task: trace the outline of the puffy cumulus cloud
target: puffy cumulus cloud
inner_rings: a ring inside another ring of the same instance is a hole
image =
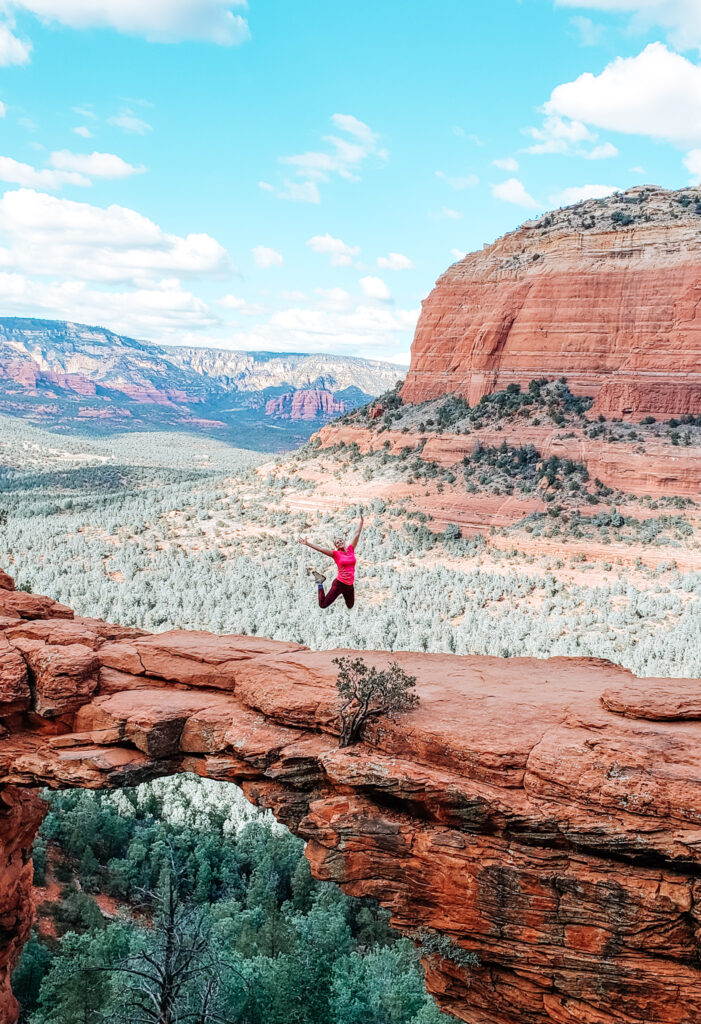
[[[83,138],[87,139],[92,138],[93,134],[91,130],[85,125],[80,125],[82,126],[77,126],[72,129],[73,132]]]
[[[473,174],[462,176],[451,176],[440,170],[435,172],[435,176],[444,181],[452,188],[456,190],[463,190],[476,187],[479,183],[479,179],[477,175]]]
[[[491,186],[492,193],[495,198],[520,206],[530,208],[536,208],[541,205],[529,194],[521,181],[514,177],[502,182]]]
[[[518,161],[513,157],[506,157],[506,158],[493,159],[492,163],[495,167],[508,172],[514,172],[518,170],[519,166]]]
[[[78,282],[97,281],[113,284],[131,283],[138,287],[150,286],[156,277],[214,276],[232,272],[232,267],[227,252],[215,239],[206,234],[190,234],[184,237],[168,233],[155,223],[132,209],[115,205],[105,208],[53,196],[26,187],[5,193],[0,202],[0,269],[12,269],[38,276],[60,277]]]
[[[569,206],[584,200],[605,198],[620,190],[616,186],[601,184],[588,184],[581,186],[569,187],[556,194],[550,196],[549,201],[554,206]]]
[[[254,262],[257,267],[265,269],[282,266],[284,262],[283,255],[276,250],[262,245],[253,248],[252,251]]]
[[[387,301],[391,300],[391,294],[390,290],[384,281],[377,276],[367,275],[360,279],[359,283],[365,295],[370,298],[381,301]]]
[[[533,144],[526,148],[526,152],[535,155],[553,154],[583,157],[587,159],[602,159],[619,155],[616,147],[610,142],[595,144],[598,136],[579,120],[565,118],[551,114],[545,118],[541,127],[526,128],[526,133],[535,140]]]
[[[232,310],[242,310],[246,308],[248,304],[246,300],[232,294],[226,294],[219,299],[218,302],[222,307]]]
[[[146,135],[152,131],[152,127],[149,123],[135,115],[131,110],[126,109],[108,119],[107,123],[113,126],[117,127],[130,134]]]
[[[663,28],[668,34],[669,41],[680,49],[701,49],[701,6],[697,0],[556,0],[556,6],[595,10],[601,12],[631,14],[631,28],[645,31],[655,26]],[[585,43],[596,27],[586,18],[572,18],[573,23],[580,22],[576,27],[584,28]],[[600,41],[600,34],[596,33],[590,41],[595,43]]]
[[[61,171],[78,173],[90,178],[101,178],[116,179],[128,177],[146,171],[143,166],[133,166],[115,154],[96,152],[89,154],[79,154],[66,150],[52,152],[49,162],[53,168]]]
[[[286,181],[281,189],[274,190],[278,198],[315,203],[320,201],[319,184],[327,183],[336,177],[351,181],[360,181],[359,172],[364,162],[373,155],[383,162],[387,157],[387,151],[379,147],[379,136],[369,126],[352,115],[336,113],[331,118],[332,124],[339,134],[325,135],[323,139],[328,148],[278,158],[280,163],[293,169],[296,176],[302,179],[301,183]]]
[[[307,240],[306,245],[316,253],[329,255],[332,266],[351,266],[355,257],[360,254],[360,246],[349,246],[340,239],[332,237],[329,233],[322,235],[317,235]]]
[[[3,7],[12,11],[26,11],[49,23],[53,22],[76,29],[98,28],[115,30],[122,33],[141,36],[151,41],[164,42],[176,42],[182,40],[201,40],[223,45],[237,45],[250,37],[247,20],[240,13],[234,13],[234,8],[246,8],[245,0],[141,0],[55,0],[5,0]]]
[[[37,169],[32,166],[9,157],[0,157],[0,181],[32,188],[47,189],[51,191],[57,191],[66,185],[86,187],[91,186],[91,180],[84,175],[76,172],[69,172],[51,169]]]
[[[691,184],[701,184],[701,149],[692,149],[685,157],[683,161],[684,165],[691,174]]]
[[[30,59],[32,46],[30,42],[23,40],[13,33],[11,22],[0,22],[0,66],[14,66],[26,64]]]
[[[701,139],[701,67],[658,42],[648,45],[639,55],[628,58],[617,58],[606,66],[600,74],[584,73],[575,80],[555,87],[543,110],[549,117],[573,119],[577,124],[586,123],[603,129],[646,136],[679,144],[687,144]]]
[[[414,268],[414,262],[408,257],[400,253],[390,252],[387,257],[382,256],[377,258],[377,265],[382,269],[395,270],[393,271],[409,270]]]
[[[54,282],[38,281],[20,273],[0,271],[0,302],[9,315],[34,315],[43,311],[47,316],[80,322],[108,324],[113,330],[133,336],[164,340],[182,336],[183,331],[200,331],[211,328],[219,322],[203,300],[181,286],[177,279],[165,279],[149,287],[117,291],[90,288],[85,282],[70,281]]]
[[[53,152],[49,159],[50,167],[38,169],[9,157],[0,157],[0,180],[30,188],[46,189],[50,191],[57,191],[67,185],[86,187],[91,186],[93,178],[123,178],[134,174],[144,172],[145,168],[132,166],[116,155],[107,153],[75,154],[67,150]]]

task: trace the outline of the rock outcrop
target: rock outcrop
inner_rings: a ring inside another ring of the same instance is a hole
[[[300,390],[283,394],[267,401],[265,407],[265,415],[277,418],[283,418],[295,420],[313,420],[320,416],[331,417],[342,415],[347,409],[346,403],[327,390],[317,388]]]
[[[32,922],[30,846],[41,816],[38,786],[118,787],[185,770],[233,782],[307,841],[307,854],[317,877],[335,881],[351,894],[374,896],[391,909],[395,927],[414,936],[430,929],[481,958],[468,975],[454,958],[428,957],[427,980],[443,1009],[470,1024],[696,1024],[701,1017],[701,721],[697,681],[639,679],[608,662],[586,659],[521,660],[369,651],[365,658],[381,666],[393,657],[417,678],[421,706],[397,721],[376,721],[358,747],[338,748],[334,652],[314,652],[292,643],[178,630],[155,635],[76,616],[50,599],[0,590],[2,735],[0,749],[0,1021],[16,1019],[8,977]]]
[[[660,417],[701,412],[701,191],[695,188],[672,192],[646,185],[603,200],[583,202],[532,221],[450,267],[424,302],[412,348],[411,366],[402,394],[405,401],[416,403],[451,392],[463,393],[473,405],[486,393],[536,378],[565,376],[572,391],[595,397],[594,413],[637,418],[650,414]]]

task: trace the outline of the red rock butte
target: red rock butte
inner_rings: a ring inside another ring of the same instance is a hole
[[[697,188],[671,192],[643,185],[603,200],[589,200],[533,220],[448,268],[424,302],[413,343],[410,369],[402,393],[405,402],[418,403],[455,391],[475,405],[484,394],[539,377],[566,377],[572,392],[593,396],[595,413],[632,418],[701,413],[701,193]]]
[[[608,662],[586,659],[505,659],[407,653],[366,652],[367,660],[380,666],[394,658],[418,679],[420,707],[396,721],[376,721],[358,747],[338,748],[334,651],[314,652],[290,642],[176,630],[154,635],[81,617],[48,598],[13,591],[11,578],[0,573],[0,1019],[7,1024],[17,1019],[9,978],[33,921],[31,845],[45,810],[39,787],[115,788],[183,771],[232,782],[306,841],[313,873],[355,895],[375,897],[391,910],[394,927],[411,935],[428,929],[477,954],[481,963],[467,972],[452,958],[429,957],[426,982],[443,1010],[470,1024],[696,1024],[701,1016],[701,680],[640,679]]]

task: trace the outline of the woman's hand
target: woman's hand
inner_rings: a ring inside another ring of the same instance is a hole
[[[299,543],[305,546],[309,546],[307,538],[305,537],[300,536],[299,539]]]

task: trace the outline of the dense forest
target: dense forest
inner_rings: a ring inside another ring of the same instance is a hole
[[[242,809],[233,786],[188,776],[110,794],[76,791],[47,794],[51,806],[35,847],[35,879],[40,897],[40,926],[25,948],[12,981],[26,1024],[224,1024],[448,1024],[425,992],[423,974],[415,944],[392,933],[386,912],[370,901],[351,900],[334,885],[312,880],[301,842],[266,816]],[[157,1015],[170,998],[170,1017]]]

